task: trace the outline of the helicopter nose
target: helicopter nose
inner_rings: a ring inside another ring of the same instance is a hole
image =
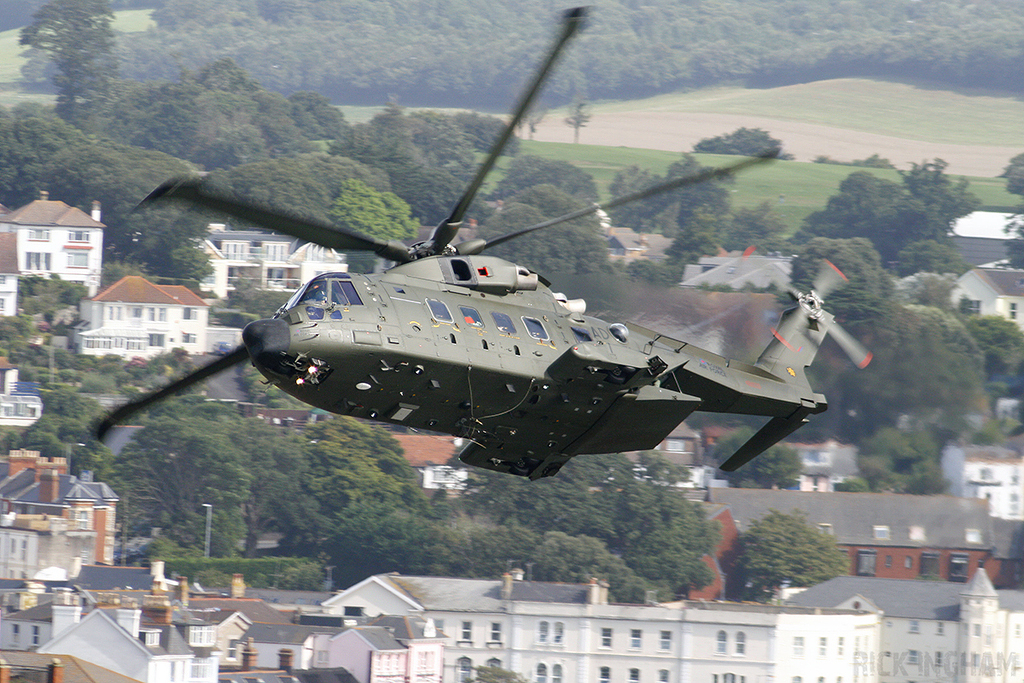
[[[252,359],[260,366],[274,366],[289,349],[291,335],[289,327],[285,320],[280,318],[257,320],[247,325],[242,331],[242,339]]]

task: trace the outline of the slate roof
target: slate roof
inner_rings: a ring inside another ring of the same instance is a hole
[[[105,228],[104,224],[94,220],[90,215],[61,201],[36,200],[26,205],[3,215],[0,222],[28,226],[82,227],[89,228]]]
[[[501,596],[502,580],[464,579],[459,578],[387,575],[381,578],[423,606],[426,610],[484,612],[500,611],[504,604]],[[526,602],[587,604],[588,589],[587,585],[518,581],[514,581],[511,600]]]
[[[131,567],[96,565],[83,565],[79,574],[72,582],[81,589],[93,591],[109,591],[119,589],[150,590],[152,586],[153,578],[148,567]]]
[[[70,655],[56,655],[64,666],[64,683],[138,683],[138,679],[128,677]],[[21,651],[4,651],[2,656],[12,668],[12,674],[17,675],[20,667],[44,668],[54,661],[55,655]]]
[[[208,305],[203,300],[186,287],[177,285],[159,285],[152,283],[140,276],[125,276],[100,292],[91,301],[155,304],[205,307]]]
[[[263,600],[251,598],[190,598],[189,603],[189,609],[195,613],[216,612],[231,613],[238,612],[243,613],[252,623],[288,624],[292,622],[285,614],[269,605]]]
[[[405,641],[426,638],[424,632],[428,622],[421,617],[401,615],[399,616],[383,615],[369,622],[368,626],[381,627],[385,628],[400,641]],[[443,637],[438,634],[432,637]]]
[[[10,233],[0,233],[0,274],[18,274],[20,270],[17,259],[17,234],[12,232]]]
[[[792,268],[792,258],[772,257],[754,254],[746,257],[739,255],[731,255],[727,257],[703,257],[697,265],[687,265],[684,274],[684,278],[680,285],[686,287],[695,287],[703,285],[727,285],[735,289],[741,289],[748,285],[759,288],[765,288],[772,285],[782,288],[789,285]]]
[[[830,523],[838,544],[904,547],[988,549],[994,545],[994,534],[987,500],[959,498],[950,496],[920,496],[885,493],[827,493],[753,489],[711,488],[709,492],[709,502],[729,504],[740,531],[746,530],[752,522],[763,517],[772,509],[787,513],[796,510],[804,511],[810,524]],[[889,527],[889,539],[874,538],[872,528],[877,525]],[[977,529],[981,535],[981,543],[967,543],[965,529]],[[910,535],[911,527],[921,527],[924,540],[911,540]]]
[[[401,643],[386,627],[380,626],[359,626],[346,629],[346,632],[354,632],[364,639],[371,648],[378,651],[386,651],[405,650],[406,646]]]
[[[333,634],[340,632],[342,628],[322,626],[287,624],[274,624],[254,623],[246,632],[240,640],[244,642],[251,638],[258,643],[272,643],[302,645],[311,635],[320,633]]]
[[[270,604],[295,605],[320,605],[335,594],[331,592],[315,591],[300,591],[277,589],[265,589],[246,587],[246,596],[261,599]]]
[[[1024,270],[991,268],[978,268],[970,271],[987,284],[1000,296],[1007,296],[1020,297],[1024,296]]]
[[[0,463],[0,496],[15,503],[54,505],[61,505],[73,500],[91,500],[97,503],[117,501],[118,497],[108,485],[102,482],[84,482],[74,475],[62,474],[58,475],[59,481],[57,495],[54,501],[41,501],[39,497],[40,484],[35,481],[35,471],[31,468],[20,471],[12,478],[7,478],[5,473],[9,471],[9,463]]]
[[[807,589],[793,596],[787,603],[800,606],[832,608],[857,595],[867,598],[888,616],[899,618],[924,619],[947,621],[959,620],[960,594],[966,588],[963,584],[935,581],[888,579],[870,577],[840,576]]]

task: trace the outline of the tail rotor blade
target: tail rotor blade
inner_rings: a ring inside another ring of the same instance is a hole
[[[249,359],[248,351],[244,346],[240,346],[234,351],[164,387],[157,391],[149,394],[142,398],[124,405],[111,412],[97,427],[97,438],[102,441],[107,432],[115,425],[156,403],[184,389],[210,377],[237,364]]]
[[[833,291],[840,286],[848,282],[848,278],[834,264],[825,259],[813,286],[813,290],[820,298],[824,299]]]
[[[859,368],[864,369],[871,361],[874,355],[838,323],[832,322],[828,328],[828,332],[849,357],[854,364]]]

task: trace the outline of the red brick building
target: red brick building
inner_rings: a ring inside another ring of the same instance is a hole
[[[980,566],[984,567],[996,587],[1019,587],[1021,576],[1021,523],[994,519],[989,514],[987,501],[946,496],[921,496],[881,493],[830,493],[731,488],[709,490],[710,502],[728,507],[729,515],[720,513],[715,517],[723,523],[723,538],[733,538],[732,545],[723,542],[718,549],[718,562],[727,579],[732,574],[738,549],[738,536],[754,522],[774,510],[785,513],[802,511],[808,523],[835,537],[837,544],[849,554],[849,575],[902,579],[931,578],[956,582],[968,582]],[[727,584],[727,593],[733,595],[738,587]]]

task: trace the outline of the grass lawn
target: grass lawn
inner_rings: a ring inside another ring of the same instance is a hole
[[[732,189],[733,207],[751,207],[767,200],[794,230],[808,214],[824,207],[829,197],[835,193],[841,181],[854,171],[863,170],[896,182],[900,181],[897,171],[800,162],[779,161],[749,169],[738,175]],[[594,176],[604,197],[608,199],[607,186],[621,169],[634,165],[662,174],[680,155],[669,152],[619,147],[615,148],[566,143],[522,141],[523,153],[569,162]],[[989,178],[968,178],[973,192],[979,197],[986,211],[1011,211],[1022,202],[1020,197],[1007,193],[1004,180]],[[717,166],[736,161],[736,157],[717,155],[696,155],[703,165]]]

